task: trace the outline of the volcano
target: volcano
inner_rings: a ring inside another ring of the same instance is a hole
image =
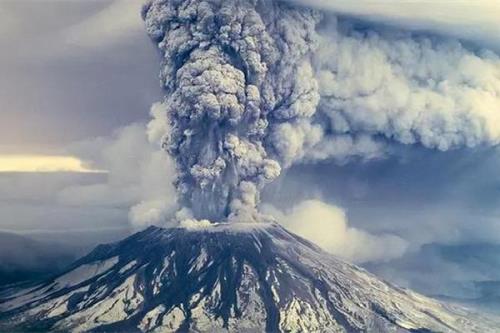
[[[177,331],[210,332],[228,331],[237,332],[478,332],[498,332],[499,322],[495,319],[473,313],[459,307],[439,302],[384,282],[362,269],[347,263],[325,252],[313,244],[275,224],[269,223],[237,223],[167,228],[151,227],[117,243],[99,246],[69,267],[65,272],[40,284],[22,288],[11,288],[2,292],[0,303],[0,331],[127,332],[173,332]]]

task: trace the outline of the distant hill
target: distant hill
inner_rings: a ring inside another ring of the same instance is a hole
[[[427,244],[421,247],[418,251],[406,253],[403,257],[385,262],[378,262],[368,263],[363,266],[373,273],[399,285],[403,285],[426,295],[448,301],[465,304],[474,307],[499,313],[500,309],[500,245],[488,243],[471,243],[469,244]]]
[[[3,285],[28,280],[40,279],[56,273],[72,262],[78,254],[74,249],[55,243],[37,241],[25,236],[6,232],[0,232],[0,286]]]
[[[70,231],[59,232],[49,231],[33,233],[28,236],[9,232],[0,232],[0,287],[8,284],[31,280],[38,280],[43,279],[58,273],[76,259],[84,255],[97,245],[103,243],[107,243],[121,239],[130,235],[131,231],[125,227],[124,229],[108,230]]]

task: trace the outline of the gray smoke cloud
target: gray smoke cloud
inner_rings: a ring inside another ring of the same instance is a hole
[[[390,142],[421,145],[428,148],[446,150],[457,147],[499,144],[500,137],[500,59],[493,51],[471,50],[455,40],[384,29],[358,27],[355,21],[280,1],[250,0],[153,0],[144,6],[143,13],[147,31],[162,55],[161,82],[166,94],[162,111],[155,114],[150,126],[150,138],[161,140],[176,162],[178,171],[176,185],[181,205],[190,210],[182,214],[196,219],[253,221],[260,219],[257,209],[261,189],[278,177],[283,170],[296,163],[311,163],[327,159],[344,162],[353,158],[370,159],[385,156]]]
[[[315,27],[321,17],[312,10],[295,9],[283,3],[262,1],[153,1],[145,6],[143,14],[149,35],[157,43],[163,57],[161,79],[166,95],[164,103],[170,129],[165,140],[168,152],[174,157],[178,167],[178,177],[176,184],[183,205],[192,209],[193,218],[215,220],[257,220],[258,215],[255,209],[259,201],[259,193],[263,186],[278,177],[281,171],[279,156],[271,151],[282,148],[271,143],[270,133],[281,124],[299,124],[314,114],[319,100],[318,90],[309,58],[315,46]]]
[[[371,31],[364,33],[342,23],[334,23],[325,32],[321,48],[316,55],[316,65],[321,97],[320,110],[329,119],[332,133],[362,133],[370,135],[382,135],[389,139],[405,144],[417,143],[429,148],[444,150],[456,147],[474,147],[482,144],[495,145],[500,141],[500,59],[497,54],[486,50],[472,52],[456,40],[445,40],[403,33]]]

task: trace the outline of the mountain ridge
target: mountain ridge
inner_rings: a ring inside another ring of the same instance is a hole
[[[39,330],[80,332],[131,331],[135,332],[212,331],[278,332],[293,331],[359,332],[494,332],[499,323],[496,319],[471,313],[462,308],[439,302],[384,282],[362,269],[331,256],[312,243],[274,223],[217,225],[194,228],[168,228],[150,227],[117,243],[99,246],[69,267],[64,273],[28,290],[12,290],[10,295],[0,299],[0,329]]]
[[[52,275],[60,271],[66,267],[78,257],[75,251],[71,248],[55,242],[45,242],[11,232],[0,231],[0,287],[10,284],[19,283]]]

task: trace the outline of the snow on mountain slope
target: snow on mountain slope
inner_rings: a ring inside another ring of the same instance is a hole
[[[151,227],[118,243],[100,246],[70,267],[67,272],[44,283],[25,290],[12,290],[0,300],[0,330],[93,332],[116,331],[168,332],[189,330],[201,332],[229,330],[235,332],[318,332],[457,332],[476,333],[499,332],[500,321],[430,299],[410,291],[389,285],[363,270],[331,256],[314,245],[274,224],[227,225],[222,224],[201,228],[176,228],[166,229]]]

